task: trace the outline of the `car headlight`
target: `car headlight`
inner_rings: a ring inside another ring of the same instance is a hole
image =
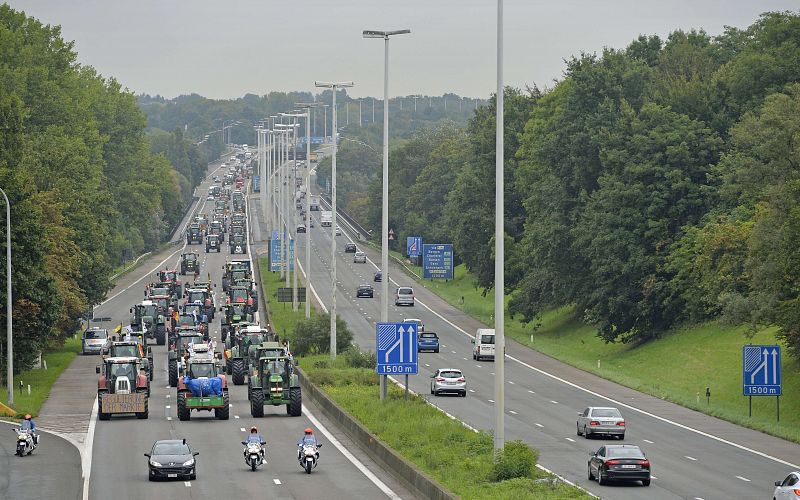
[[[190,466],[194,465],[195,461],[193,458],[188,460],[181,465],[186,466]]]
[[[152,460],[149,461],[150,465],[156,467],[161,467],[162,465],[162,464],[156,461]]]

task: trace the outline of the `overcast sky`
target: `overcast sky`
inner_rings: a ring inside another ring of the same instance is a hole
[[[313,90],[315,80],[353,80],[356,85],[348,94],[355,96],[383,95],[383,40],[361,38],[363,29],[391,30],[409,28],[413,33],[393,38],[390,44],[390,95],[457,93],[464,96],[487,97],[495,89],[496,53],[496,0],[9,0],[10,5],[48,24],[61,25],[64,38],[75,41],[80,63],[92,65],[105,76],[113,76],[132,91],[173,97],[194,92],[211,98],[233,98],[248,93],[263,94],[270,91]],[[622,48],[640,34],[666,35],[675,29],[701,28],[713,35],[721,33],[726,25],[743,28],[753,23],[763,10],[798,10],[799,0],[505,0],[505,84],[550,86],[564,71],[563,59],[581,52],[598,52],[604,47]]]

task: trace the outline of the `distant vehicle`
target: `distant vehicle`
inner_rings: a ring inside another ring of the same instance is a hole
[[[415,302],[413,288],[411,287],[397,287],[395,294],[395,306],[405,305],[414,306]]]
[[[774,483],[776,487],[773,494],[773,499],[776,500],[789,499],[793,500],[800,499],[800,472],[795,471],[790,473],[783,481],[777,481]]]
[[[418,334],[424,332],[424,324],[421,319],[411,318],[406,318],[401,322],[406,323],[414,323],[417,327],[417,332]]]
[[[320,226],[323,227],[331,227],[332,225],[332,212],[330,211],[322,211],[320,215]]]
[[[318,153],[312,151],[309,157],[309,161],[313,162],[317,162],[318,160]]]
[[[376,271],[378,272],[375,272],[373,279],[374,282],[381,282],[382,280],[382,272],[380,271]]]
[[[100,328],[92,327],[83,332],[82,341],[82,355],[91,354],[101,354],[104,348],[108,347],[109,339],[108,330]]]
[[[339,228],[338,224],[335,230],[335,235],[337,236],[341,236],[342,232],[340,226]]]
[[[368,284],[362,284],[357,288],[356,295],[357,298],[363,297],[374,298],[374,290],[372,286]]]
[[[594,435],[603,435],[614,436],[621,440],[625,438],[626,424],[621,412],[616,408],[610,407],[588,407],[582,412],[578,414],[576,426],[578,436],[584,435],[587,440]]]
[[[346,243],[344,248],[344,252],[347,253],[353,253],[357,252],[357,248],[355,244],[353,243]]]
[[[446,393],[454,393],[464,397],[466,396],[467,386],[465,378],[462,372],[456,369],[445,368],[439,369],[431,376],[431,381],[430,390],[432,395],[437,396]]]
[[[181,440],[160,440],[155,442],[150,452],[143,455],[148,458],[149,480],[175,478],[196,479],[196,457],[200,452],[193,452],[187,443],[185,439]]]
[[[429,351],[436,353],[438,353],[440,348],[439,343],[439,339],[437,334],[433,332],[424,332],[419,334],[418,335],[418,352]]]
[[[649,486],[651,481],[651,464],[639,447],[635,445],[619,444],[621,445],[608,445],[601,447],[598,451],[591,454],[588,463],[588,480],[597,479],[599,485],[607,485],[610,480],[631,481],[641,481],[644,486]]]
[[[366,263],[366,255],[364,252],[360,251],[356,251],[354,255],[353,262],[356,263]]]
[[[473,352],[473,359],[477,360],[488,359],[494,360],[495,356],[495,329],[482,329],[477,329],[474,339],[471,340],[474,345]]]
[[[296,228],[296,232],[299,233],[307,233],[305,224],[299,224]]]
[[[310,200],[310,211],[318,211],[320,210],[319,203],[319,197],[317,196],[312,196]]]

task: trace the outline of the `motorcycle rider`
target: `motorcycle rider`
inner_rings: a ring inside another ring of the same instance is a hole
[[[247,444],[252,443],[257,443],[261,445],[262,449],[261,453],[263,460],[264,450],[263,448],[266,444],[266,442],[262,436],[258,432],[258,428],[254,426],[250,428],[250,433],[246,441]],[[247,450],[246,447],[243,453],[246,458],[247,456]]]
[[[26,414],[25,419],[21,422],[20,427],[21,425],[21,430],[25,431],[29,431],[33,439],[34,444],[38,445],[38,436],[36,433],[36,425],[32,418],[31,414]]]
[[[302,459],[302,451],[304,446],[312,445],[319,448],[319,444],[315,437],[311,428],[306,428],[304,432],[304,436],[298,441],[298,459]],[[317,459],[319,454],[317,453]]]

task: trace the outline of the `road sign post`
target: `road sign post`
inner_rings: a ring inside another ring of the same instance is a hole
[[[780,418],[779,398],[782,393],[781,350],[779,345],[744,345],[742,353],[743,394],[749,397],[749,416],[752,417],[752,396],[776,396],[776,417],[778,422]]]
[[[381,375],[416,375],[418,371],[417,336],[417,326],[413,323],[377,323],[376,328],[376,350],[377,357],[376,374]]]

